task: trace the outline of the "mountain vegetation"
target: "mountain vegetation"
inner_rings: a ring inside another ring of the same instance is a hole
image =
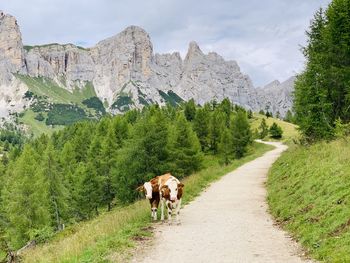
[[[179,178],[183,178],[203,168],[203,158],[210,156],[225,156],[225,164],[245,156],[252,142],[250,127],[246,112],[240,107],[234,107],[228,99],[220,103],[208,103],[202,107],[194,106],[193,102],[184,103],[182,107],[175,108],[169,105],[163,109],[155,105],[139,110],[128,111],[122,116],[104,117],[99,121],[88,120],[75,123],[48,136],[44,134],[34,139],[17,142],[16,133],[10,136],[5,133],[3,137],[4,143],[8,139],[12,146],[1,162],[0,173],[2,184],[0,204],[1,218],[0,222],[1,236],[8,248],[18,249],[31,240],[41,242],[51,238],[54,234],[75,223],[91,219],[106,211],[110,211],[113,207],[125,205],[133,202],[140,196],[134,189],[146,180],[169,171]],[[198,120],[197,113],[206,117]],[[202,131],[199,127],[206,127],[206,131]],[[227,148],[219,146],[225,144]]]
[[[350,109],[349,105],[350,91],[349,87],[350,79],[350,39],[349,35],[350,25],[350,5],[348,0],[333,0],[325,11],[321,9],[317,11],[311,23],[310,28],[307,32],[308,41],[306,46],[302,50],[307,61],[305,70],[297,77],[295,88],[295,93],[294,108],[296,115],[296,121],[300,127],[301,132],[307,140],[312,141],[323,139],[331,139],[334,135],[335,122],[338,118],[343,122],[350,122]]]
[[[316,13],[307,32],[308,43],[302,50],[307,61],[305,70],[296,79],[294,107],[295,115],[287,114],[286,118],[299,125],[302,136],[300,143],[291,146],[273,166],[269,173],[268,187],[268,199],[270,210],[282,227],[291,232],[294,238],[300,241],[310,256],[323,262],[350,262],[350,220],[349,200],[350,194],[349,181],[349,168],[350,100],[350,0],[333,0],[326,10],[320,9]]]
[[[349,139],[341,138],[330,142],[320,142],[308,147],[293,146],[275,163],[269,173],[267,188],[268,188],[268,201],[272,213],[280,224],[294,236],[306,249],[309,254],[318,260],[325,262],[350,262],[350,210],[349,206],[350,198],[350,182],[349,177],[350,150]]]

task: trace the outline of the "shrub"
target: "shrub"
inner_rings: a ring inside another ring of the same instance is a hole
[[[47,126],[48,125],[67,125],[75,123],[75,122],[83,120],[88,118],[87,117],[85,111],[81,108],[77,106],[68,104],[53,104],[52,107],[48,113],[48,117],[46,121]]]
[[[269,130],[270,136],[271,138],[278,139],[282,138],[283,131],[281,127],[274,122],[270,128]]]
[[[88,107],[89,108],[95,109],[96,113],[103,115],[106,114],[106,111],[104,106],[100,99],[97,97],[90,97],[92,98],[85,99],[82,103]]]
[[[35,118],[35,119],[39,121],[43,121],[45,118],[42,113],[40,113],[36,115]]]

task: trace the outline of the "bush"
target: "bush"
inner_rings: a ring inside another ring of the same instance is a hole
[[[85,105],[89,108],[95,109],[96,113],[103,115],[106,114],[106,111],[103,104],[99,98],[97,97],[90,97],[92,98],[85,99],[82,103]]]
[[[67,125],[75,123],[75,122],[87,119],[87,117],[84,110],[81,108],[77,106],[68,104],[53,104],[52,107],[48,113],[48,117],[46,121],[46,125]]]
[[[45,118],[42,113],[40,113],[36,115],[35,118],[36,120],[41,121],[45,120]]]
[[[282,138],[283,131],[281,127],[274,122],[270,128],[269,130],[270,136],[271,138],[278,139]]]

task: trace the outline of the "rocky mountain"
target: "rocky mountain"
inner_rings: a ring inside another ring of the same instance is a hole
[[[257,96],[259,99],[259,105],[261,105],[261,109],[265,110],[269,110],[271,112],[275,115],[278,113],[284,117],[288,110],[291,110],[293,103],[293,98],[294,84],[296,77],[293,76],[281,83],[277,80],[274,81],[266,85],[262,88],[257,88]]]
[[[249,76],[243,74],[235,61],[226,61],[216,53],[204,54],[195,41],[190,43],[186,57],[182,59],[178,51],[171,54],[154,54],[153,48],[150,37],[145,30],[136,26],[130,26],[118,34],[102,41],[90,48],[84,48],[71,44],[52,44],[37,46],[23,46],[20,30],[15,18],[0,11],[0,115],[5,117],[10,113],[32,110],[37,113],[42,113],[49,119],[51,111],[58,105],[61,110],[66,105],[73,105],[83,110],[84,114],[78,110],[83,116],[90,116],[97,112],[102,113],[105,109],[113,113],[123,112],[132,108],[140,108],[153,102],[162,105],[166,103],[177,104],[184,100],[194,99],[197,103],[201,104],[215,99],[219,101],[227,97],[233,102],[253,111],[269,108],[275,113],[279,111],[282,116],[291,106],[291,92],[293,88],[293,79],[281,83],[275,82],[263,88],[254,88]],[[71,106],[64,109],[69,111]]]

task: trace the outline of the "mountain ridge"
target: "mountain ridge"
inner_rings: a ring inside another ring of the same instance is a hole
[[[146,105],[156,103],[163,105],[170,102],[169,95],[176,99],[171,101],[176,104],[183,100],[194,99],[199,105],[214,99],[220,101],[227,97],[234,103],[255,111],[268,109],[274,113],[279,112],[282,117],[291,107],[291,93],[292,87],[281,85],[275,85],[275,89],[261,89],[255,88],[249,76],[241,72],[237,62],[233,60],[227,61],[221,56],[215,52],[203,53],[198,44],[194,41],[190,42],[186,56],[183,60],[178,52],[164,54],[154,53],[150,36],[145,30],[138,26],[130,26],[115,35],[100,41],[92,47],[85,48],[72,44],[59,44],[55,43],[35,46],[24,46],[22,40],[20,29],[15,18],[0,11],[0,109],[0,115],[4,117],[8,113],[20,112],[31,107],[36,99],[23,97],[26,91],[35,89],[29,80],[34,79],[42,82],[44,86],[51,81],[57,86],[69,91],[82,90],[88,85],[92,85],[96,95],[110,112],[114,114],[120,113],[133,108],[141,108]],[[18,78],[18,74],[29,78]],[[281,97],[280,99],[276,103],[276,97]],[[47,100],[51,101],[49,95]]]

